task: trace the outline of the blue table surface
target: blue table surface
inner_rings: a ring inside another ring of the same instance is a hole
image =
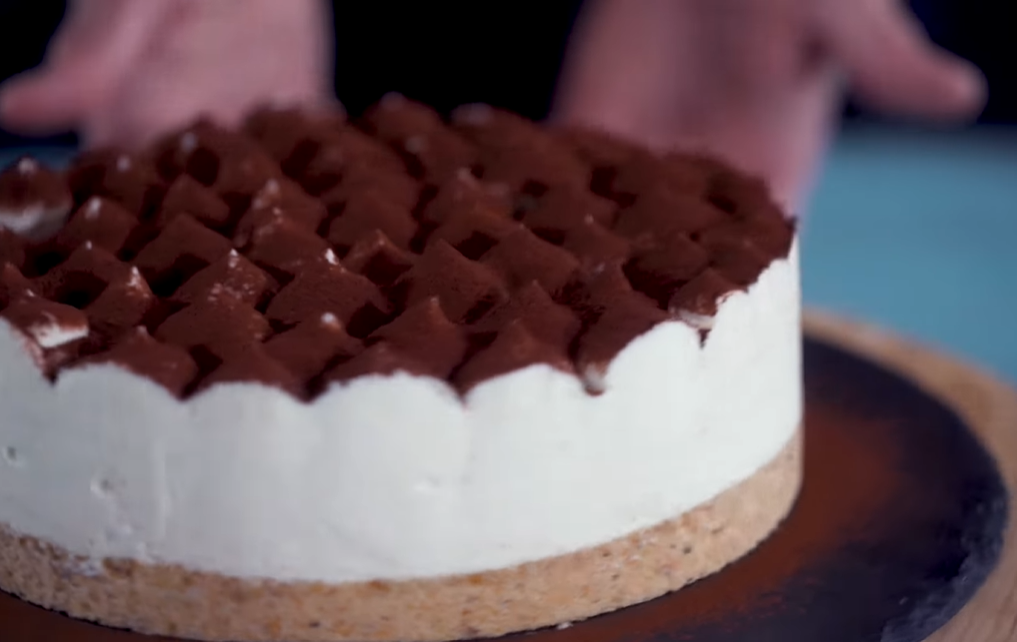
[[[977,362],[1015,383],[1017,378],[1017,128],[983,127],[961,132],[918,132],[876,128],[847,130],[839,139],[827,161],[825,172],[805,222],[802,247],[804,297],[807,303],[880,324]]]
[[[922,132],[883,127],[849,128],[841,134],[826,161],[825,171],[804,223],[802,249],[804,296],[806,303],[876,323],[974,361],[1017,383],[1017,128],[978,127],[962,132]],[[60,164],[69,155],[66,149],[34,149],[29,151],[44,161]],[[0,164],[5,165],[25,150],[0,150]]]

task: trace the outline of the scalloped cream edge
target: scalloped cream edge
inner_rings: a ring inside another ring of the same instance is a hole
[[[662,522],[708,501],[767,465],[792,438],[802,418],[800,291],[797,242],[786,260],[774,261],[748,290],[733,293],[721,303],[705,345],[696,329],[680,321],[666,321],[631,342],[608,366],[603,394],[590,396],[577,377],[539,364],[485,381],[461,399],[446,382],[411,375],[367,376],[333,387],[309,404],[258,384],[225,384],[182,403],[155,383],[110,364],[67,370],[52,384],[42,376],[16,331],[0,319],[0,523],[17,532],[38,538],[89,559],[124,558],[246,578],[342,582],[430,577],[499,569],[593,547]]]

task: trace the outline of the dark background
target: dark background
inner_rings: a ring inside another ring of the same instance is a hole
[[[336,2],[337,59],[343,60],[337,79],[337,95],[352,113],[357,113],[387,91],[395,90],[444,110],[466,102],[487,102],[538,119],[547,113],[567,36],[581,0],[518,0],[514,2],[452,2],[398,3],[374,0],[367,2]],[[912,0],[911,4],[936,42],[976,63],[988,77],[991,97],[980,122],[1017,123],[1017,86],[1013,70],[1017,55],[1017,41],[1011,34],[1013,23],[1006,8],[1010,0]],[[58,0],[0,0],[0,80],[37,65],[42,59],[47,41],[63,16],[65,2]],[[26,142],[0,130],[0,147]],[[845,112],[849,120],[864,117],[850,106]],[[74,138],[63,137],[49,142],[72,143]]]

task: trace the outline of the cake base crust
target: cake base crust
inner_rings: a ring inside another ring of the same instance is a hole
[[[802,436],[801,429],[776,457],[752,476],[709,501],[680,516],[622,538],[573,553],[500,570],[444,578],[364,582],[335,585],[311,582],[283,582],[232,578],[170,565],[147,565],[127,559],[94,563],[0,525],[0,587],[29,601],[80,618],[141,632],[209,640],[288,641],[431,641],[494,636],[579,620],[651,599],[717,571],[750,551],[776,528],[792,508],[801,482]]]

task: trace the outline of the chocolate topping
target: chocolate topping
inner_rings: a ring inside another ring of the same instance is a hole
[[[0,267],[0,310],[4,309],[12,302],[20,298],[27,296],[34,296],[31,283],[12,263],[3,263]]]
[[[674,235],[659,240],[657,244],[650,248],[639,252],[625,266],[625,272],[633,288],[652,298],[662,305],[667,305],[676,288],[693,278],[708,266],[710,260],[709,253],[686,236]]]
[[[216,288],[203,299],[191,304],[168,318],[159,325],[154,335],[157,339],[178,345],[192,351],[200,349],[202,355],[210,354],[219,359],[226,359],[261,343],[271,333],[268,321],[252,307],[229,294],[222,288]]]
[[[455,381],[460,390],[466,392],[482,381],[536,364],[546,364],[565,372],[573,372],[572,364],[567,354],[558,347],[544,343],[534,337],[525,324],[514,319],[505,325],[491,345],[472,357],[456,374]]]
[[[0,173],[0,230],[7,228],[16,233],[32,239],[46,239],[57,231],[72,207],[72,196],[64,178],[28,157],[23,157]]]
[[[512,288],[535,281],[539,283],[550,293],[558,292],[566,285],[580,266],[574,256],[565,250],[543,240],[526,228],[519,228],[499,242],[495,247],[485,254],[481,262],[501,274]]]
[[[782,219],[779,209],[770,197],[769,192],[764,182],[758,178],[741,175],[716,162],[699,159],[700,167],[709,168],[710,172],[706,190],[706,197],[709,202],[732,215],[737,220],[754,219],[781,223]]]
[[[608,264],[619,265],[623,263],[631,256],[633,249],[630,242],[602,226],[591,218],[587,218],[582,223],[566,232],[562,247],[574,254],[583,266],[589,269]]]
[[[274,284],[268,275],[245,257],[232,250],[227,255],[197,273],[173,294],[172,301],[182,304],[190,304],[208,297],[219,286],[232,296],[250,306],[256,307],[265,299],[268,292],[274,288]]]
[[[384,95],[379,102],[364,113],[363,120],[374,135],[388,143],[398,143],[416,135],[425,135],[437,130],[444,129],[445,125],[438,113],[422,103],[413,101],[395,92]]]
[[[0,313],[21,334],[24,347],[46,378],[54,378],[60,370],[80,356],[86,346],[90,329],[85,315],[75,308],[30,295],[14,302]]]
[[[134,262],[156,292],[163,296],[171,294],[183,283],[195,274],[228,253],[231,248],[230,242],[224,237],[198,223],[190,214],[183,213],[174,217],[157,237],[145,246],[136,257]]]
[[[49,210],[70,208],[71,193],[63,177],[31,158],[21,157],[0,174],[0,212],[6,215],[19,213],[36,209]]]
[[[0,227],[0,262],[9,263],[20,269],[25,263],[26,255],[24,246],[25,242],[22,238],[5,228]]]
[[[326,373],[323,378],[326,385],[338,382],[343,382],[367,375],[389,375],[399,372],[415,375],[434,376],[428,369],[384,342],[374,344],[369,348],[345,362],[341,363]]]
[[[726,236],[714,239],[703,246],[709,249],[711,256],[710,264],[724,276],[739,286],[746,287],[752,284],[769,263],[769,259],[765,254],[750,243],[746,243],[734,237]]]
[[[156,304],[156,298],[137,268],[133,266],[127,276],[119,276],[108,284],[102,292],[85,310],[94,328],[104,336],[112,337],[129,328],[142,324]]]
[[[767,256],[772,255],[783,256],[789,252],[794,238],[794,229],[786,221],[758,218],[753,218],[742,221],[726,223],[704,231],[697,235],[699,243],[709,250],[727,245],[753,249]]]
[[[335,315],[355,336],[365,336],[390,314],[390,303],[381,294],[377,287],[365,277],[351,272],[334,260],[324,261],[305,271],[279,292],[267,308],[266,315],[274,323],[284,326],[294,325],[307,318],[328,313]]]
[[[408,309],[394,321],[380,328],[369,337],[370,341],[377,340],[384,341],[424,367],[434,376],[445,379],[459,363],[465,354],[468,347],[468,341],[462,329],[450,321],[443,311],[439,299],[435,297],[430,297],[419,302]]]
[[[207,121],[200,121],[191,127],[168,137],[158,145],[154,154],[161,173],[168,178],[174,178],[185,173],[210,189],[228,205],[231,217],[236,218],[248,207],[254,194],[269,180],[281,178],[283,173],[275,160],[253,139],[240,132],[227,131]]]
[[[39,207],[46,209],[68,207],[72,201],[68,186],[61,176],[29,157],[22,157],[0,173],[0,211],[7,213],[16,213]]]
[[[339,214],[351,197],[366,191],[374,191],[382,193],[393,203],[407,210],[414,210],[420,198],[420,185],[405,174],[399,174],[388,171],[374,171],[369,168],[360,168],[354,167],[343,177],[342,182],[321,195],[321,200],[331,214]]]
[[[576,368],[582,375],[591,391],[597,391],[600,379],[613,358],[632,341],[666,319],[668,315],[661,310],[650,300],[634,294],[624,298],[624,304],[606,308],[579,338],[576,350]]]
[[[669,310],[678,315],[684,312],[703,317],[712,317],[717,311],[718,302],[727,294],[735,291],[736,287],[715,270],[708,268],[679,288],[672,297],[668,306]]]
[[[645,197],[637,200],[633,205],[620,211],[614,229],[618,233],[631,239],[660,237],[675,234],[690,234],[699,232],[712,226],[724,224],[727,219],[724,212],[713,206],[687,194],[674,194],[659,192],[652,192]]]
[[[573,151],[536,125],[516,115],[482,105],[467,105],[456,110],[452,116],[457,129],[480,146],[480,173],[486,181],[507,186],[514,193],[541,194],[553,186],[572,186],[582,190],[589,185],[588,167]]]
[[[311,266],[319,262],[333,251],[327,241],[284,216],[275,216],[270,222],[253,230],[249,242],[240,244],[249,259],[282,281],[287,281]]]
[[[461,136],[446,128],[439,115],[428,107],[397,94],[389,94],[365,114],[364,121],[368,129],[382,140],[401,152],[411,175],[433,184],[440,183],[456,174],[460,169],[473,167],[479,160],[477,149]]]
[[[363,275],[379,286],[388,286],[395,282],[399,277],[412,267],[414,261],[412,255],[397,248],[380,230],[374,230],[361,237],[343,259],[345,265],[353,271]]]
[[[110,282],[130,279],[132,270],[130,266],[118,260],[114,255],[103,249],[86,242],[75,250],[67,260],[35,281],[38,292],[47,298],[81,308],[96,300]]]
[[[616,208],[616,204],[584,190],[567,187],[553,189],[541,197],[535,207],[523,215],[522,222],[538,235],[552,242],[561,244],[571,230],[591,222],[607,227],[612,225]]]
[[[257,231],[274,225],[285,220],[287,225],[302,229],[312,233],[318,226],[320,219],[312,224],[311,220],[305,217],[308,211],[288,211],[276,206],[261,208],[252,206],[242,217],[238,222],[233,238],[234,245],[241,248],[248,247]]]
[[[151,379],[165,388],[174,395],[180,398],[199,373],[199,367],[186,351],[174,345],[163,343],[152,338],[142,326],[129,332],[108,351],[88,357],[80,361],[78,365],[112,363],[137,374]]]
[[[500,216],[491,210],[457,208],[451,211],[443,223],[428,237],[428,245],[432,245],[439,241],[444,241],[468,258],[474,260],[478,259],[494,246],[521,228],[517,222]]]
[[[687,196],[697,199],[702,198],[708,184],[711,168],[698,159],[686,156],[673,156],[661,159],[645,150],[641,150],[632,154],[622,163],[613,168],[608,189],[610,196],[620,202],[653,198],[666,200],[670,196]]]
[[[313,153],[320,141],[330,133],[341,128],[345,122],[345,114],[339,110],[334,110],[323,113],[314,113],[292,108],[263,108],[255,111],[249,116],[245,125],[245,131],[261,143],[276,160],[284,165],[296,154],[306,154]]]
[[[347,333],[338,318],[333,313],[325,313],[308,319],[287,331],[276,335],[265,344],[265,351],[272,357],[287,367],[305,386],[334,363],[340,363],[348,360],[363,350],[363,345]]]
[[[203,138],[214,131],[215,127],[211,122],[205,119],[200,119],[188,127],[167,135],[155,143],[150,151],[149,157],[153,160],[159,174],[167,181],[171,181],[187,171],[187,166],[191,156],[195,154]],[[202,182],[208,186],[212,181]]]
[[[404,164],[393,150],[352,127],[346,127],[327,136],[305,166],[288,168],[292,177],[300,183],[309,194],[320,195],[336,185],[348,174],[353,171],[365,171],[398,174],[405,172]]]
[[[219,156],[218,171],[211,186],[230,206],[234,212],[243,211],[254,196],[268,181],[282,179],[282,173],[278,166],[270,156],[247,139],[236,141],[235,146],[231,148],[228,155],[224,154]]]
[[[568,128],[555,133],[558,140],[574,149],[579,157],[592,165],[595,169],[601,169],[616,172],[618,168],[624,166],[637,156],[652,157],[648,150],[609,134],[596,130]]]
[[[296,223],[309,230],[316,230],[327,215],[327,209],[321,201],[306,194],[299,185],[286,178],[274,178],[267,181],[253,196],[249,211],[257,211],[278,209]]]
[[[438,130],[430,133],[412,136],[403,141],[399,147],[405,157],[410,173],[432,184],[438,184],[454,176],[462,169],[477,166],[479,159],[476,148],[463,138],[454,132],[446,130]]]
[[[534,281],[518,289],[510,300],[495,308],[475,323],[472,328],[477,333],[494,333],[514,321],[521,321],[533,336],[549,345],[563,348],[568,347],[581,329],[582,325],[579,319],[569,308],[555,303],[542,286]]]
[[[429,246],[414,266],[396,283],[395,288],[404,304],[411,305],[431,297],[437,297],[444,311],[453,322],[462,322],[477,318],[496,305],[508,300],[508,293],[503,282],[493,270],[481,264],[471,261],[443,240],[439,240]]]
[[[0,315],[34,342],[40,349],[47,350],[57,348],[87,336],[89,329],[88,319],[84,313],[70,306],[61,304],[38,297],[23,297],[5,308]]]
[[[174,217],[183,213],[189,214],[202,224],[214,229],[220,229],[226,226],[230,219],[230,208],[209,188],[205,186],[189,175],[183,174],[175,179],[166,192],[156,218],[156,223],[160,226],[164,226]]]
[[[306,396],[303,384],[291,370],[269,355],[262,345],[253,345],[248,349],[233,355],[230,359],[223,362],[201,381],[196,391],[200,393],[222,383],[255,383],[278,388],[298,398]]]
[[[493,150],[524,146],[540,140],[547,136],[536,124],[518,115],[483,104],[467,104],[456,108],[450,116],[454,128],[476,143],[483,149]]]
[[[356,242],[368,233],[377,230],[383,233],[393,244],[407,250],[417,230],[417,225],[410,211],[389,199],[384,193],[378,190],[365,190],[351,195],[341,213],[329,226],[326,238],[344,256]]]
[[[144,218],[151,213],[164,192],[164,183],[153,166],[146,159],[115,150],[105,150],[84,155],[71,167],[69,180],[76,197],[81,203],[87,197],[97,195],[106,196],[119,203],[135,215]]]
[[[0,227],[0,312],[23,330],[33,355],[48,375],[69,364],[113,361],[184,397],[222,382],[259,381],[309,399],[331,384],[368,374],[410,373],[445,378],[464,392],[483,380],[540,362],[580,375],[591,392],[601,391],[610,361],[635,338],[669,318],[706,332],[724,296],[752,285],[771,261],[788,256],[795,230],[769,198],[763,184],[709,159],[675,154],[662,156],[596,131],[546,129],[507,112],[475,105],[456,110],[448,124],[433,109],[391,95],[351,124],[340,112],[314,113],[268,108],[251,115],[241,133],[200,121],[138,155],[108,149],[81,155],[64,177],[37,167],[27,183],[17,165],[0,176],[0,203],[13,202],[47,182],[72,193],[78,209],[51,241],[29,240]]]
[[[488,152],[481,159],[482,176],[486,181],[506,185],[510,191],[539,195],[554,187],[582,189],[589,185],[588,170],[572,153],[541,140],[534,143],[544,143],[521,146],[514,146]]]
[[[136,217],[120,204],[99,195],[88,199],[77,209],[68,222],[59,232],[54,239],[54,246],[58,251],[67,254],[86,242],[90,242],[94,245],[115,254],[123,249],[134,229],[138,224]]]
[[[620,266],[614,263],[589,269],[583,269],[560,291],[555,294],[555,301],[568,307],[581,318],[585,326],[597,319],[606,309],[625,302],[633,290]]]
[[[461,170],[442,183],[436,195],[425,207],[420,218],[422,223],[435,227],[442,224],[458,212],[468,213],[477,211],[486,212],[501,218],[509,218],[513,210],[513,204],[507,189],[481,182],[468,171]]]

